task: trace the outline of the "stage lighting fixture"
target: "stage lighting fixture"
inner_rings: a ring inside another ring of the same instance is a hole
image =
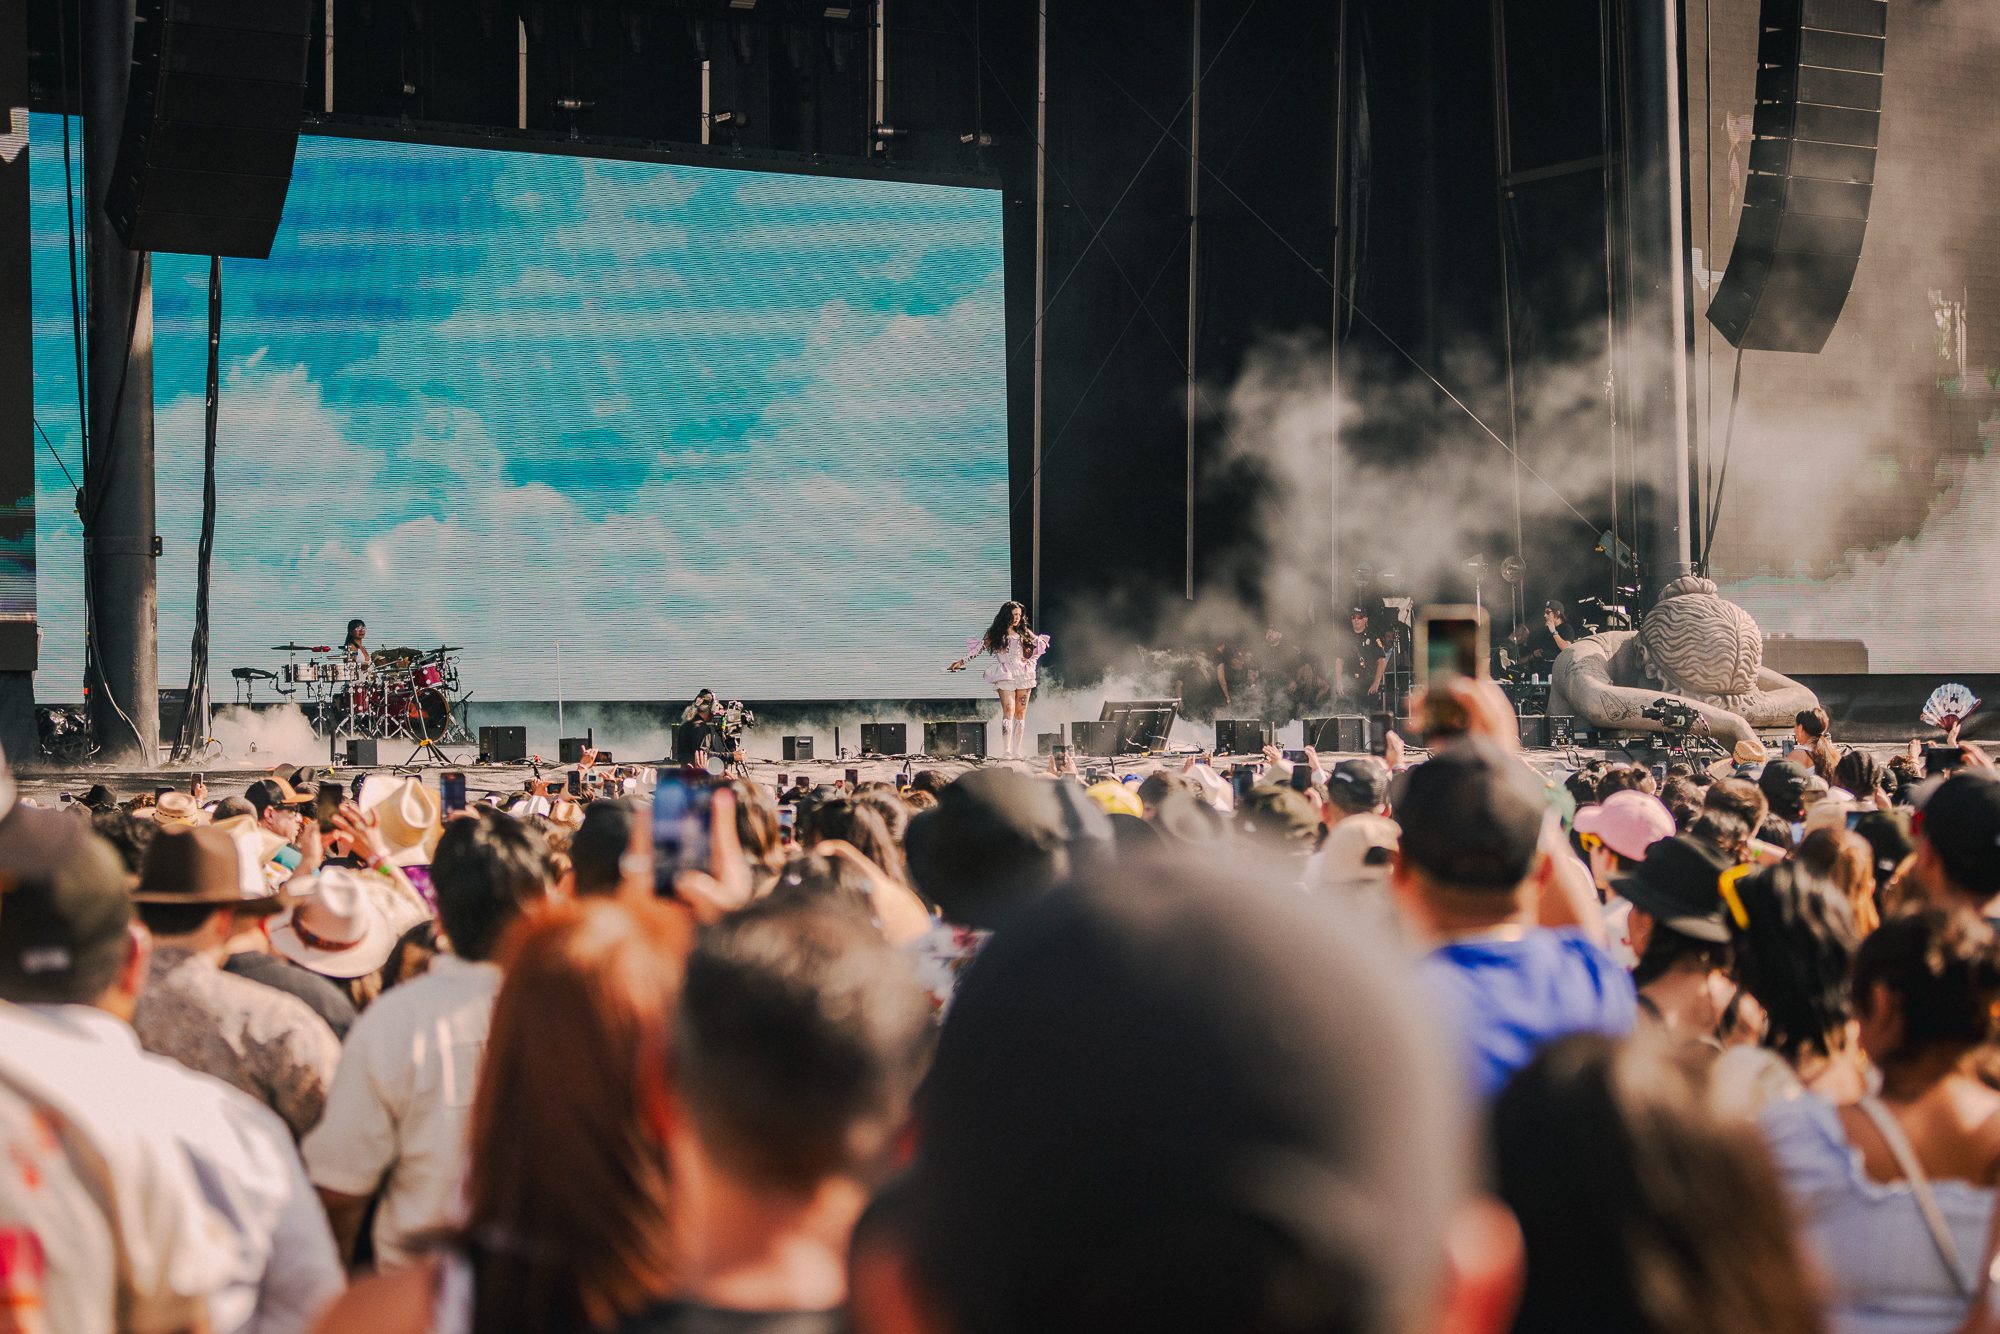
[[[844,5],[829,5],[824,8],[823,17],[830,20],[846,20],[850,18],[852,13],[851,7]]]
[[[729,5],[731,9],[742,11],[753,10],[756,6],[757,0],[729,0]]]
[[[977,144],[980,148],[987,148],[993,146],[994,138],[990,133],[976,133],[967,132],[959,134],[959,143],[967,145]]]

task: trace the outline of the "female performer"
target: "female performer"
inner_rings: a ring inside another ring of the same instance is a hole
[[[346,636],[340,651],[355,661],[365,671],[370,664],[371,655],[365,646],[366,626],[364,621],[357,618],[348,623]]]
[[[993,658],[984,677],[997,688],[1003,712],[1001,758],[1022,758],[1025,748],[1025,716],[1029,697],[1037,682],[1037,663],[1048,647],[1049,636],[1035,634],[1028,623],[1022,603],[1010,601],[1002,606],[985,635],[967,642],[967,655],[949,665],[949,672],[963,671],[972,659],[985,652]]]

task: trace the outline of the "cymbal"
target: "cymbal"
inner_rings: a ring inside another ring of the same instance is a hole
[[[270,647],[270,651],[279,652],[308,652],[321,651],[313,646],[295,643],[288,643]]]
[[[439,655],[462,651],[464,646],[456,646],[442,645],[432,652]]]

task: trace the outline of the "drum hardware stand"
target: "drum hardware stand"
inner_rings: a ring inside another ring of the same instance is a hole
[[[455,763],[442,749],[436,740],[427,735],[423,735],[418,738],[418,745],[409,757],[399,768],[422,768],[434,765],[449,767]],[[428,757],[422,765],[418,763],[418,756]]]
[[[454,720],[452,711],[448,706],[441,736],[435,739],[428,735],[429,724],[420,711],[414,715],[422,734],[417,737],[418,745],[401,768],[421,768],[436,765],[453,768],[457,763],[442,748],[439,742],[450,740],[455,724],[461,736],[465,735],[463,722]],[[456,706],[462,711],[473,695],[469,692]],[[417,764],[420,756],[427,757],[423,764]]]

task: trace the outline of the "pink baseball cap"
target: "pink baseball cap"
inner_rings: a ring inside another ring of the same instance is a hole
[[[1613,794],[1602,804],[1584,807],[1577,812],[1574,824],[1577,832],[1594,834],[1612,851],[1631,861],[1643,862],[1648,848],[1657,841],[1672,837],[1677,833],[1673,818],[1667,807],[1656,798],[1636,790],[1626,789]]]

